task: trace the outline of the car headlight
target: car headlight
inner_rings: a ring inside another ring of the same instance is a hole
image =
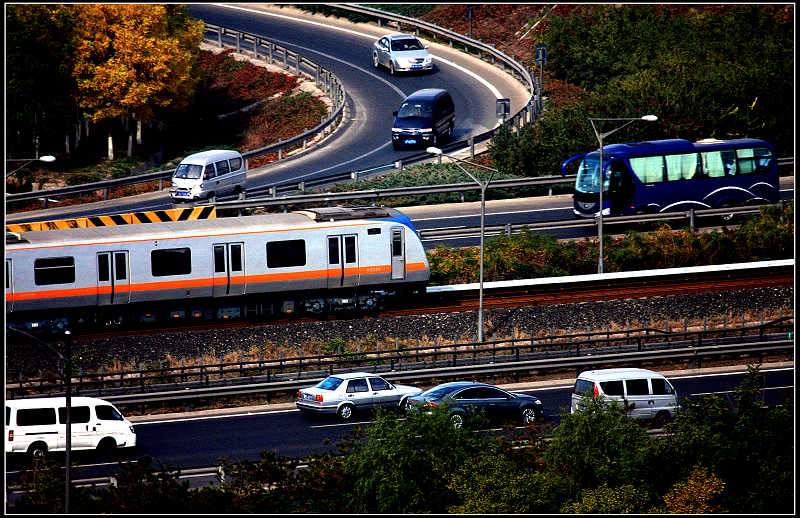
[[[397,133],[404,131],[402,130],[404,129],[400,128],[393,127],[392,130],[392,132],[399,132]]]
[[[540,400],[536,400],[535,403],[537,405],[542,405],[542,402]]]
[[[432,128],[422,128],[424,129],[420,129],[420,132],[425,133],[431,133],[433,131]]]

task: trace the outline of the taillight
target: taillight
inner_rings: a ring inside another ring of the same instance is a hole
[[[425,401],[425,406],[430,407],[438,407],[438,405],[437,404],[430,401]]]
[[[320,402],[324,401],[323,400],[323,396],[321,394],[317,394],[316,396],[315,394],[315,401]]]
[[[299,390],[296,395],[297,398],[300,399],[302,398],[302,394]]]
[[[594,397],[598,397],[600,395],[599,390],[597,383],[595,383],[593,389],[593,391]]]
[[[13,430],[9,430],[8,440],[9,442],[13,441],[13,437],[14,433]]]

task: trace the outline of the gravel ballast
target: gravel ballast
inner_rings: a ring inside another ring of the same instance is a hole
[[[182,358],[188,363],[201,357],[220,359],[259,351],[266,360],[272,355],[296,356],[300,346],[304,355],[313,355],[331,341],[394,343],[394,339],[414,341],[452,340],[457,336],[459,343],[475,341],[477,311],[382,318],[347,319],[274,325],[261,325],[221,329],[133,335],[88,341],[75,337],[72,348],[84,370],[94,370],[101,366],[108,372],[113,366],[148,365],[169,359],[179,362]],[[533,306],[496,310],[485,310],[485,340],[527,336],[552,329],[580,332],[592,329],[643,327],[649,323],[662,329],[668,319],[673,330],[682,330],[684,320],[727,319],[729,325],[740,325],[742,311],[757,320],[762,311],[767,315],[793,315],[793,289],[788,287],[730,291],[581,303]],[[39,371],[54,371],[53,353],[36,346],[8,342],[6,348],[7,381],[16,379],[21,368],[25,377],[32,377]],[[62,344],[56,343],[54,347],[61,350]]]

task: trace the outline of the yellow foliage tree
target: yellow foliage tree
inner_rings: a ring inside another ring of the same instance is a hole
[[[121,116],[136,120],[140,124],[152,117],[156,108],[179,108],[186,105],[195,88],[197,78],[192,74],[193,64],[192,50],[198,46],[202,37],[202,22],[191,20],[181,6],[142,4],[75,4],[78,15],[74,75],[78,85],[79,104],[85,111],[85,115],[95,123]],[[113,159],[113,139],[109,130],[109,159]],[[129,140],[129,155],[133,148]]]
[[[726,484],[703,466],[696,466],[686,481],[677,483],[673,487],[664,497],[667,512],[678,514],[701,514],[725,512],[721,507],[713,503],[714,498],[724,490]]]

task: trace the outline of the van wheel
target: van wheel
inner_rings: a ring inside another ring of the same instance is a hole
[[[238,185],[234,187],[234,189],[233,194],[238,197],[242,192],[242,187],[239,185]]]
[[[349,404],[344,404],[339,408],[337,412],[340,419],[344,420],[348,420],[352,417],[353,411],[353,406]]]
[[[28,454],[30,455],[31,459],[35,461],[44,459],[46,455],[47,451],[47,445],[41,442],[37,442],[28,447]]]
[[[670,416],[669,412],[663,411],[659,411],[653,419],[652,423],[655,428],[661,428],[671,420],[671,416]]]
[[[116,441],[112,438],[106,437],[99,442],[97,448],[97,452],[103,456],[109,456],[113,453],[116,448]]]

